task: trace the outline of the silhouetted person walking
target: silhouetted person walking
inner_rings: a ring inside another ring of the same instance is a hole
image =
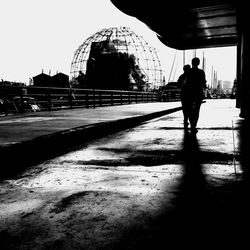
[[[188,124],[190,110],[189,99],[189,95],[187,87],[188,73],[190,72],[191,68],[192,67],[188,64],[186,65],[184,65],[183,69],[184,73],[179,77],[177,82],[180,89],[181,100],[183,113],[184,119],[184,128],[187,128],[189,123]]]
[[[196,133],[197,131],[196,127],[199,118],[200,108],[202,102],[205,96],[204,95],[204,90],[206,87],[206,79],[204,71],[198,68],[198,67],[200,63],[200,59],[196,57],[192,59],[192,67],[191,69],[187,71],[186,80],[182,87],[181,88],[181,96],[183,108],[184,118],[184,128],[187,128],[189,124],[188,121],[190,122],[191,128],[191,132]]]

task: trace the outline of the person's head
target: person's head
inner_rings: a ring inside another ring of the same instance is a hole
[[[194,67],[198,67],[198,66],[200,63],[200,59],[196,57],[195,56],[192,60],[192,66]]]
[[[191,68],[192,67],[188,64],[186,65],[184,65],[183,70],[186,74]]]

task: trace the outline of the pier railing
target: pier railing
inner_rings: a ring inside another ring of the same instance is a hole
[[[75,108],[93,108],[102,106],[121,105],[125,104],[144,103],[163,101],[171,101],[171,98],[167,98],[167,100],[163,100],[157,92],[141,92],[133,91],[111,90],[89,89],[67,88],[24,86],[0,85],[0,113],[4,113],[6,114],[33,111],[53,110]],[[173,92],[168,96],[173,96]],[[174,95],[178,98],[178,93]]]

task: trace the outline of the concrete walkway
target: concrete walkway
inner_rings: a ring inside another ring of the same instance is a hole
[[[72,109],[56,111],[29,113],[0,117],[0,153],[5,166],[0,169],[0,179],[17,173],[26,167],[40,162],[61,154],[65,153],[75,147],[83,144],[93,139],[139,124],[144,121],[174,112],[181,109],[181,102],[162,102],[158,103],[146,103],[116,106],[100,107],[93,109]]]
[[[98,107],[94,109],[93,108],[87,109],[73,109],[54,111],[27,113],[0,117],[0,147],[4,147],[32,140],[39,137],[51,135],[59,132],[72,131],[73,129],[80,128],[84,129],[88,126],[94,126],[106,122],[122,121],[125,122],[132,118],[133,120],[138,119],[142,120],[163,115],[173,111],[181,106],[180,102],[162,102],[158,103],[147,103],[116,106]]]
[[[249,207],[249,189],[242,175],[244,164],[239,157],[242,153],[242,141],[245,137],[242,133],[242,121],[239,117],[239,110],[234,107],[234,100],[208,100],[202,107],[197,136],[184,132],[181,112],[173,113],[173,108],[178,107],[179,103],[166,103],[111,107],[107,107],[105,122],[93,112],[103,112],[106,110],[86,110],[93,119],[87,124],[64,128],[60,131],[45,134],[31,140],[31,144],[26,142],[9,144],[4,148],[12,148],[19,144],[19,150],[29,144],[29,152],[22,151],[30,160],[31,154],[37,156],[47,154],[50,150],[57,151],[61,144],[61,149],[70,148],[70,143],[64,140],[72,141],[71,147],[78,141],[86,141],[126,127],[138,124],[143,121],[171,112],[171,114],[130,130],[133,135],[127,136],[129,131],[118,133],[125,134],[125,141],[112,135],[110,140],[103,138],[92,143],[85,147],[31,168],[23,172],[21,176],[13,178],[7,178],[0,183],[0,241],[3,249],[74,249],[100,249],[104,250],[117,249],[179,249],[183,247],[193,249],[215,248],[226,249],[230,246],[236,249],[244,249],[248,243]],[[12,162],[19,166],[21,154],[12,156]],[[108,110],[116,109],[113,120]],[[29,119],[41,114],[28,114]],[[44,148],[39,148],[47,139]],[[9,167],[10,159],[4,166]],[[109,159],[111,164],[104,165]],[[68,125],[74,119],[72,115]],[[19,118],[9,117],[5,120]],[[145,111],[147,105],[150,112]],[[35,149],[30,151],[32,145]],[[63,117],[62,113],[57,117]]]

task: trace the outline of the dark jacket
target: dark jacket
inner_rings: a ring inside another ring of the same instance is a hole
[[[182,97],[197,101],[202,101],[204,98],[204,90],[206,87],[206,80],[204,71],[198,68],[191,68],[189,72],[181,75],[178,80],[179,83],[180,81],[181,89],[181,93]]]

